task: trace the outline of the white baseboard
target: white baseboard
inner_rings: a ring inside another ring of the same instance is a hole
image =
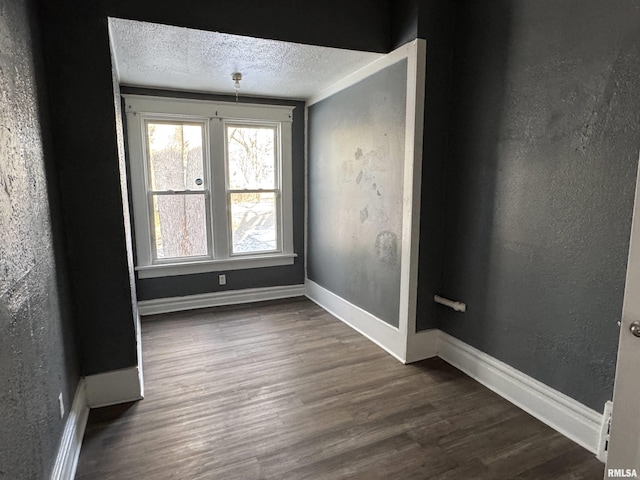
[[[600,429],[602,421],[602,415],[577,401],[526,375],[518,370],[463,342],[441,331],[438,352],[438,356],[541,421],[593,453],[597,453]]]
[[[194,295],[139,301],[138,304],[140,315],[150,315],[226,305],[239,304],[296,297],[305,295],[305,285],[290,285],[288,286],[282,286],[225,291]]]
[[[407,346],[406,363],[411,363],[437,356],[439,341],[439,330],[435,329],[431,329],[418,332],[412,335],[409,335],[407,339]]]
[[[140,368],[133,367],[97,374],[85,377],[86,395],[87,403],[90,408],[95,408],[140,400],[143,398],[143,388]]]
[[[82,442],[85,430],[89,412],[89,408],[87,404],[84,379],[81,379],[78,385],[71,408],[68,415],[53,470],[52,469],[51,480],[73,480],[76,470]]]
[[[312,281],[306,280],[306,296],[338,319],[363,335],[402,362],[406,364],[406,340],[399,330],[371,314]]]

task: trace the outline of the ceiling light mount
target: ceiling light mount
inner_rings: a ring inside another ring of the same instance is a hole
[[[238,96],[240,88],[240,82],[243,78],[241,73],[239,72],[235,72],[231,75],[233,82],[234,80],[234,86],[236,97],[236,103],[238,100]]]

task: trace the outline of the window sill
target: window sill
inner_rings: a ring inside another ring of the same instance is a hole
[[[143,279],[203,273],[221,271],[227,271],[247,269],[288,265],[292,265],[298,254],[272,254],[259,256],[243,257],[237,257],[221,260],[211,260],[192,262],[173,263],[139,266],[135,267],[139,278]]]

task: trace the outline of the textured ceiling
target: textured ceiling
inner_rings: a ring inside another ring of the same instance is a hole
[[[112,18],[110,22],[111,34],[120,81],[124,85],[227,94],[235,92],[231,75],[235,70],[243,73],[240,95],[301,99],[308,99],[347,75],[359,69],[384,55],[367,52],[360,52],[262,39]]]

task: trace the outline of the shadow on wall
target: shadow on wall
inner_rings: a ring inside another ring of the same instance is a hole
[[[489,310],[489,295],[488,284],[491,279],[491,255],[494,220],[495,180],[499,154],[501,125],[506,98],[506,78],[511,18],[511,2],[499,2],[497,8],[469,10],[468,2],[459,2],[457,13],[454,39],[454,68],[452,79],[449,155],[446,175],[445,240],[443,252],[443,278],[440,294],[448,298],[466,302],[473,315],[484,318]],[[441,305],[441,327],[459,322],[461,314],[450,311]],[[498,24],[501,28],[487,29],[486,24]],[[476,334],[486,333],[479,329]],[[467,39],[474,39],[468,44]]]
[[[79,363],[79,352],[75,318],[76,314],[72,299],[73,295],[70,288],[64,227],[61,213],[62,209],[60,198],[59,183],[56,168],[53,143],[51,136],[51,114],[49,108],[45,78],[44,62],[40,55],[35,55],[34,60],[34,66],[38,117],[40,121],[45,174],[47,186],[47,195],[49,206],[49,217],[51,232],[51,240],[55,265],[56,285],[60,318],[62,319],[61,328],[61,336],[66,360],[65,371],[68,384],[65,398],[70,400],[74,398],[76,387],[82,373]],[[41,41],[38,29],[32,28],[36,36],[35,40],[39,46]]]
[[[429,0],[428,2],[420,1],[415,15],[419,15],[418,36],[427,40],[424,122],[422,160],[422,179],[420,209],[420,241],[416,327],[417,331],[436,328],[441,307],[433,301],[433,295],[440,292],[443,266],[442,251],[444,245],[445,199],[445,180],[447,163],[451,109],[451,91],[455,13],[455,4],[449,0]]]
[[[640,3],[628,0],[606,3],[595,0],[530,0],[496,1],[459,3],[453,86],[454,111],[451,126],[451,150],[447,184],[447,221],[442,294],[468,303],[468,312],[462,315],[443,310],[441,329],[600,412],[612,391],[624,285],[640,132],[640,30]]]

